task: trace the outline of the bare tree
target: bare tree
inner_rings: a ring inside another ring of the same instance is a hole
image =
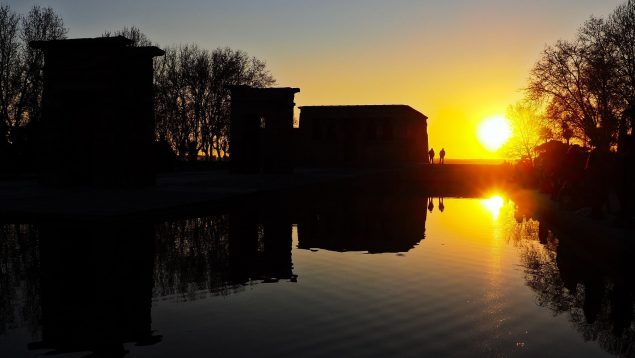
[[[100,36],[107,37],[122,36],[132,41],[132,46],[137,47],[152,46],[153,44],[151,40],[138,28],[134,26],[129,27],[124,27],[121,29],[113,31],[112,30],[106,31]]]
[[[185,158],[189,139],[193,131],[187,119],[187,107],[186,88],[182,75],[180,59],[180,49],[176,47],[170,47],[165,49],[165,55],[156,60],[155,73],[155,113],[157,124],[157,133],[160,139],[166,140],[173,148],[179,157]]]
[[[275,80],[266,67],[266,63],[254,57],[249,57],[246,52],[227,48],[218,48],[211,52],[212,80],[211,79],[212,112],[210,118],[211,138],[212,146],[218,158],[225,158],[229,151],[229,134],[230,99],[229,85],[248,85],[256,87],[268,87],[275,84]]]
[[[30,122],[35,123],[39,121],[40,117],[41,100],[43,85],[42,71],[44,64],[43,54],[40,50],[32,49],[28,44],[32,41],[37,41],[56,40],[65,38],[67,30],[64,26],[63,20],[50,8],[42,8],[38,6],[34,6],[22,20],[22,32],[21,37],[25,47],[23,53],[23,60],[25,73],[21,90],[21,100],[24,106],[24,110],[27,114]]]
[[[611,146],[617,144],[618,122],[624,107],[624,102],[619,94],[620,79],[617,74],[619,66],[614,44],[607,35],[607,25],[604,20],[592,17],[579,29],[578,41],[585,50],[585,81],[588,94],[599,119],[599,123],[589,137],[593,140],[596,147],[607,149]]]
[[[605,28],[606,36],[613,46],[616,64],[615,78],[619,81],[618,94],[622,98],[625,103],[625,108],[619,120],[619,135],[623,138],[632,128],[635,118],[632,118],[635,111],[635,1],[629,0],[627,2],[617,7],[607,20]]]
[[[546,101],[548,116],[563,129],[561,134],[567,134],[569,138],[578,138],[584,143],[600,149],[606,150],[618,144],[620,136],[624,136],[630,128],[625,113],[631,113],[627,108],[632,108],[635,103],[635,2],[630,0],[618,7],[608,20],[592,17],[582,25],[575,40],[571,41],[559,41],[554,45],[546,48],[541,58],[531,71],[528,91],[533,99]]]
[[[207,155],[210,151],[204,151],[209,147],[206,140],[209,136],[208,108],[210,104],[209,87],[211,76],[210,59],[209,52],[200,48],[196,45],[187,45],[181,48],[180,56],[182,69],[181,70],[186,90],[187,117],[193,132],[188,143],[188,155],[190,160],[195,160],[201,150]]]
[[[276,82],[266,68],[265,62],[254,57],[249,57],[245,52],[226,48],[215,49],[211,52],[194,45],[182,45],[166,49],[166,55],[157,60],[155,75],[157,130],[157,136],[168,141],[176,151],[179,157],[194,160],[201,152],[208,160],[213,157],[224,158],[228,155],[229,139],[230,93],[228,87],[232,85],[249,85],[259,87],[267,87]]]
[[[39,121],[41,102],[43,57],[40,51],[32,49],[28,45],[30,41],[60,39],[65,37],[67,31],[62,20],[52,9],[35,6],[24,17],[12,12],[8,6],[0,5],[0,141],[5,143],[16,142],[18,129],[28,123],[35,123]]]
[[[540,110],[532,101],[522,101],[509,107],[505,116],[511,121],[513,135],[506,147],[507,154],[512,157],[529,159],[533,162],[536,155],[534,148],[550,138],[547,138],[552,131]]]
[[[616,104],[612,95],[611,65],[607,55],[600,50],[590,47],[588,43],[579,39],[573,42],[559,41],[554,45],[546,48],[542,57],[531,71],[528,90],[531,97],[536,100],[547,100],[549,117],[558,122],[564,123],[573,128],[594,146],[605,149],[616,142],[615,130],[616,112],[620,107]]]
[[[0,5],[0,147],[7,144],[9,139],[8,137],[10,128],[16,120],[16,100],[20,91],[20,84],[22,76],[22,66],[20,58],[20,52],[22,48],[19,39],[19,29],[20,19],[19,15],[15,13],[6,5]]]
[[[275,83],[263,60],[249,56],[246,52],[227,48],[218,48],[212,51],[200,48],[196,43],[167,47],[165,55],[155,60],[155,111],[157,139],[167,142],[181,159],[196,160],[200,152],[208,160],[214,157],[225,159],[229,152],[230,100],[229,85],[249,85],[257,87],[268,87]],[[147,46],[152,44],[148,37],[135,27],[126,27],[121,30],[103,32],[104,37],[121,35],[134,41],[133,46]]]

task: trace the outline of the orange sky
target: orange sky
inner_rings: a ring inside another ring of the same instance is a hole
[[[52,7],[61,14],[70,30],[69,37],[96,37],[105,30],[135,25],[161,46],[183,43],[195,43],[210,49],[221,46],[229,46],[266,60],[279,85],[302,88],[296,99],[297,105],[356,104],[408,104],[428,116],[430,144],[437,152],[444,146],[450,159],[465,158],[496,158],[499,154],[487,152],[476,139],[476,127],[485,117],[505,113],[506,108],[520,98],[529,70],[546,44],[573,37],[578,27],[591,15],[607,16],[622,0],[444,0],[328,0],[312,1],[282,0],[253,1],[247,0],[135,0],[85,1],[51,0],[18,0],[8,2],[15,10],[23,12],[35,3]]]

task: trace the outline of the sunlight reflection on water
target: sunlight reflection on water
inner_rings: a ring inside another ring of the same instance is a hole
[[[144,224],[135,222],[94,226],[72,223],[35,226],[0,226],[0,251],[12,260],[4,280],[16,288],[0,290],[0,308],[23,313],[27,323],[14,316],[0,333],[0,352],[13,356],[38,356],[43,350],[25,351],[29,342],[51,339],[50,332],[61,332],[88,317],[97,317],[108,324],[87,325],[85,330],[121,325],[117,310],[126,308],[125,316],[139,319],[127,323],[157,337],[151,346],[124,345],[131,357],[188,355],[201,356],[211,352],[223,356],[384,356],[467,355],[506,356],[515,354],[604,356],[600,344],[585,344],[589,331],[615,346],[629,344],[633,328],[624,328],[625,338],[615,338],[607,328],[607,314],[599,314],[596,325],[585,322],[585,293],[598,286],[573,291],[591,281],[582,268],[587,262],[572,256],[570,249],[535,219],[517,216],[518,206],[500,192],[483,199],[430,198],[423,196],[376,198],[366,196],[305,204],[288,212],[248,208],[227,214]],[[48,284],[38,275],[39,253],[28,249],[42,251],[42,270],[48,272]],[[150,240],[135,247],[130,243],[142,236]],[[53,240],[63,240],[66,250],[51,246]],[[19,296],[13,292],[23,292],[25,286],[34,294]],[[40,301],[40,292],[56,300]],[[71,251],[78,248],[87,249],[83,256]],[[45,322],[37,320],[42,311],[48,316]],[[100,292],[94,303],[90,292]],[[127,277],[126,283],[110,277]],[[29,299],[18,307],[19,297]],[[77,306],[78,299],[89,303]],[[600,307],[613,307],[605,302]]]
[[[504,202],[503,198],[499,195],[496,195],[489,198],[481,200],[482,205],[490,212],[494,220],[497,220],[499,217],[502,206],[503,208]]]

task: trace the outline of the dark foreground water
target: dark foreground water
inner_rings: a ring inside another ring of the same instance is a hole
[[[625,247],[610,244],[606,250],[576,238],[555,235],[547,223],[536,221],[503,194],[479,199],[428,198],[422,195],[379,196],[319,193],[296,204],[282,199],[255,203],[187,219],[154,220],[66,221],[0,225],[0,357],[25,357],[61,353],[60,357],[107,356],[154,357],[261,356],[379,356],[582,356],[633,355],[633,257]]]

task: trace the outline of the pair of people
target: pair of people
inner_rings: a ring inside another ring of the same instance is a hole
[[[434,163],[435,152],[433,148],[432,147],[428,153],[430,162],[430,164],[432,164]],[[446,152],[445,152],[444,148],[442,148],[439,154],[440,158],[439,163],[442,164],[444,163],[444,160]]]

